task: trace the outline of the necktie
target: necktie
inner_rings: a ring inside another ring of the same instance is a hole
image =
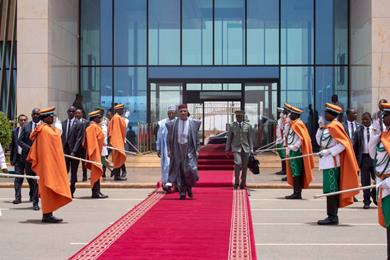
[[[32,133],[34,131],[36,126],[35,122],[33,122],[32,125]]]
[[[355,130],[354,129],[354,125],[352,121],[351,124],[351,134],[350,138],[352,139],[354,135]]]
[[[67,133],[67,139],[69,136],[69,134],[71,126],[71,121],[69,118],[68,122]]]
[[[241,129],[242,127],[242,123],[240,121],[239,126]]]
[[[368,126],[367,128],[367,145],[369,143],[370,139],[370,134]]]

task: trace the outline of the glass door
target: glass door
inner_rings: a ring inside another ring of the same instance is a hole
[[[254,131],[254,135],[253,139],[255,148],[260,147],[264,145],[273,141],[275,137],[275,128],[277,121],[277,113],[276,111],[278,99],[277,92],[277,83],[257,83],[253,84],[245,84],[245,108],[247,120],[252,124]]]
[[[173,84],[165,83],[150,83],[150,122],[156,122],[167,117],[167,113],[169,105],[178,105],[182,103],[182,93],[183,89],[182,84],[178,83],[171,83]]]

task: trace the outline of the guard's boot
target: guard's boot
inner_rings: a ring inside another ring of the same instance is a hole
[[[388,226],[387,229],[387,259],[390,260],[390,229]]]
[[[328,217],[322,220],[320,220],[316,223],[319,225],[338,225],[339,222],[337,214],[338,214],[338,197],[336,194],[335,196],[331,196],[327,197],[327,213]]]
[[[126,178],[127,172],[125,164],[123,164],[121,168],[122,173],[121,174],[121,178]]]
[[[50,213],[43,214],[42,221],[44,223],[59,223],[63,221],[63,219],[57,218],[54,216],[53,216],[52,212]]]
[[[108,196],[101,193],[100,190],[100,181],[98,181],[100,180],[96,181],[92,189],[92,195],[91,197],[95,199],[103,199],[108,198]]]
[[[125,176],[124,178],[122,177],[121,176],[119,167],[115,173],[115,175],[114,180],[117,181],[126,181],[127,179]]]
[[[286,196],[285,195],[285,199],[302,199],[301,192],[302,192],[301,177],[299,176],[295,177],[293,177],[293,194]]]

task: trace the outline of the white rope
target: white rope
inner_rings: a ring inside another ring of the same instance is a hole
[[[346,193],[356,191],[364,190],[368,189],[377,188],[381,186],[384,182],[385,181],[380,182],[380,183],[367,186],[364,186],[350,189],[334,192],[324,194],[316,195],[314,197],[315,199],[323,197],[325,197],[342,194],[342,193]]]
[[[319,153],[309,153],[311,154],[306,154],[294,157],[286,157],[285,159],[281,159],[281,161],[283,161],[295,159],[301,158],[309,156],[317,155],[318,157]]]
[[[100,166],[104,166],[101,163],[97,162],[84,159],[77,157],[72,156],[70,155],[64,154],[65,157],[72,159],[81,161],[94,164]]]
[[[39,176],[35,176],[25,175],[14,174],[0,173],[0,176],[3,177],[21,178],[33,179],[38,180],[39,180]]]
[[[126,153],[132,155],[137,155],[137,153],[128,151],[121,149],[110,146],[107,145],[106,147],[110,149]]]

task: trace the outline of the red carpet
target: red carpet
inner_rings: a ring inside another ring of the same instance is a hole
[[[194,190],[194,199],[180,200],[177,192],[165,195],[158,191],[155,192],[104,231],[100,235],[69,259],[256,259],[255,244],[248,196],[246,190],[232,190],[232,170],[225,171],[221,170],[215,171],[199,171],[200,180]],[[203,151],[202,156],[210,156]]]
[[[229,158],[226,158],[225,149],[225,144],[210,144],[201,148],[199,153],[198,168],[201,171],[209,171],[224,170],[226,171],[233,170],[233,156],[234,155],[230,154]]]

